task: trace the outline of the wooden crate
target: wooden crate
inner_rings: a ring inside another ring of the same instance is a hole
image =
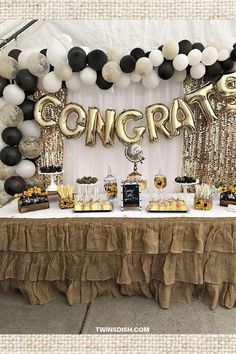
[[[19,205],[19,201],[18,204],[18,209],[20,213],[30,212],[32,211],[36,211],[46,209],[50,208],[49,207],[49,202],[34,204],[27,206],[25,206]]]

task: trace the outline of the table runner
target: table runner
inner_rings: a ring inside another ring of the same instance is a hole
[[[108,218],[93,219],[89,218],[39,219],[0,219],[0,282],[3,289],[6,293],[11,293],[15,288],[19,289],[31,304],[43,304],[52,300],[61,292],[65,293],[70,304],[91,302],[99,295],[111,295],[118,298],[122,295],[140,295],[155,299],[164,308],[168,308],[172,302],[179,301],[191,304],[193,298],[198,297],[211,308],[215,308],[218,304],[231,308],[236,306],[236,218],[178,218],[152,219]]]

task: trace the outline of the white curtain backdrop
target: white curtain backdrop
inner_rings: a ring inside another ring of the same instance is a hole
[[[172,38],[177,40],[188,39],[193,42],[201,41],[204,45],[215,43],[221,48],[231,48],[236,39],[236,21],[188,21],[184,20],[176,21],[171,20],[161,21],[139,20],[135,21],[123,20],[110,20],[80,21],[44,21],[42,26],[32,33],[24,36],[17,41],[19,48],[35,47],[40,49],[50,46],[53,37],[61,41],[61,35],[65,33],[72,37],[73,45],[86,46],[90,50],[98,48],[106,51],[110,47],[118,45],[124,47],[127,52],[136,47],[140,47],[147,51],[155,48]],[[114,148],[104,148],[98,136],[97,145],[93,148],[85,146],[85,134],[80,139],[65,140],[64,179],[65,183],[75,184],[76,177],[86,175],[97,176],[100,180],[106,175],[108,166],[111,166],[114,173],[119,181],[125,178],[132,169],[132,164],[125,159],[124,152],[124,146],[116,139]],[[97,106],[103,115],[106,109],[111,108],[116,109],[118,113],[125,109],[135,108],[144,113],[146,105],[157,103],[163,103],[170,107],[173,99],[184,94],[180,84],[169,82],[162,81],[156,89],[150,90],[145,89],[141,84],[133,84],[125,90],[115,89],[103,91],[96,87],[88,88],[83,88],[76,94],[68,93],[68,102],[80,103],[86,110],[90,106]],[[144,163],[139,169],[147,178],[151,187],[153,178],[159,169],[168,177],[167,191],[176,191],[176,186],[173,182],[175,177],[181,172],[181,157],[182,135],[170,141],[161,136],[159,142],[150,145],[147,132],[142,143],[145,159]],[[145,120],[137,122],[137,125],[145,124]]]

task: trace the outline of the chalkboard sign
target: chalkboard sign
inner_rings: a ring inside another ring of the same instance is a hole
[[[121,210],[124,210],[124,208],[139,208],[141,211],[141,191],[140,184],[138,183],[134,183],[122,182],[121,187]]]

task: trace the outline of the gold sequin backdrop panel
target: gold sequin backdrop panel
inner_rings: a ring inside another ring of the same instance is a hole
[[[221,182],[226,183],[233,183],[235,180],[236,156],[236,114],[230,114],[225,112],[226,103],[229,98],[225,98],[216,93],[209,97],[211,105],[216,113],[217,119],[216,123],[207,123],[207,118],[200,108],[196,103],[191,105],[197,132],[193,133],[184,130],[183,137],[182,170],[182,172],[194,176],[199,177],[202,182],[213,184]],[[207,83],[203,80],[194,80],[188,77],[184,83],[184,92],[187,94],[196,90]]]
[[[41,156],[37,160],[37,170],[39,171],[41,166],[50,165],[63,166],[64,154],[64,136],[61,132],[58,124],[51,126],[42,128],[42,139],[44,143],[44,147]],[[59,118],[61,111],[66,104],[67,92],[67,88],[62,88],[56,93],[52,95],[56,97],[61,101],[61,107],[57,108],[51,103],[46,104],[44,108],[42,113],[46,120],[52,120],[58,123]],[[39,100],[42,96],[46,95],[46,92],[38,91],[34,97],[35,101]],[[50,182],[50,177],[46,176],[43,176],[43,183],[47,186]],[[62,183],[63,178],[63,174],[61,174],[56,176],[56,183]]]

